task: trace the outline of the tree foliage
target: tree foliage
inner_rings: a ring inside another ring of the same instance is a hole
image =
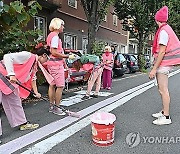
[[[171,26],[177,35],[180,40],[180,0],[165,0],[164,3],[163,2],[161,6],[166,5],[167,5],[169,9],[169,17],[168,22],[170,26]]]
[[[144,48],[147,43],[146,43],[149,39],[149,35],[155,33],[157,26],[154,19],[155,14],[163,5],[167,5],[169,9],[169,20],[168,22],[173,28],[177,33],[177,35],[179,35],[180,29],[179,30],[180,24],[180,11],[180,1],[178,0],[115,0],[114,7],[115,7],[115,11],[119,19],[123,21],[122,23],[125,30],[130,32],[130,36],[138,41],[138,55],[143,54]],[[141,65],[141,58],[139,58],[139,63],[140,69],[145,67]]]
[[[95,41],[96,33],[98,31],[100,23],[101,23],[107,13],[109,7],[113,2],[115,0],[81,0],[81,3],[83,7],[88,23],[88,48],[87,46],[88,53],[92,53],[93,45]]]
[[[35,44],[34,39],[37,39],[40,34],[40,31],[30,30],[25,31],[23,28],[26,27],[31,18],[32,17],[38,13],[38,9],[41,9],[41,7],[37,1],[29,1],[28,6],[24,6],[22,2],[20,1],[14,1],[9,4],[10,5],[4,4],[1,9],[0,14],[0,50],[1,56],[6,53],[9,52],[14,52],[18,50],[28,50]]]
[[[162,0],[115,0],[115,5],[114,3],[115,9],[115,11],[119,19],[123,21],[122,23],[125,31],[126,30],[129,31],[132,37],[137,39],[138,41],[139,53],[142,53],[146,41],[147,41],[149,34],[152,34],[150,33],[154,32],[156,26],[155,25],[154,16],[156,12],[159,7],[159,4],[162,3]]]
[[[122,25],[123,23],[124,30],[126,30],[130,32],[132,37],[137,39],[139,43],[139,52],[142,52],[144,43],[148,38],[149,34],[151,34],[155,32],[156,25],[155,23],[154,16],[155,14],[162,6],[167,5],[169,9],[169,18],[168,22],[173,28],[176,32],[179,37],[180,33],[180,28],[179,30],[180,24],[180,1],[178,0],[115,0],[115,4],[114,5],[116,14],[120,20],[123,20]]]

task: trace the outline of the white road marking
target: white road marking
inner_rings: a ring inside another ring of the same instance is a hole
[[[84,90],[80,90],[82,91],[74,92],[75,93],[78,95],[73,96],[63,99],[62,100],[61,105],[65,106],[69,106],[85,101],[81,99],[86,93],[86,91]],[[106,97],[113,94],[114,93],[106,92],[99,92],[99,96],[105,96]],[[90,95],[94,94],[94,92],[93,90],[90,94],[92,94]]]
[[[106,92],[99,92],[99,94],[97,95],[101,96],[105,96],[106,97],[113,94],[114,93]],[[86,91],[85,90],[81,90],[81,91],[74,92],[74,93],[84,95],[86,94]],[[89,94],[92,95],[96,92],[94,91],[93,91]]]
[[[65,106],[69,106],[79,103],[83,101],[81,98],[85,96],[83,95],[77,94],[79,95],[77,95],[63,99],[62,98],[61,105]]]

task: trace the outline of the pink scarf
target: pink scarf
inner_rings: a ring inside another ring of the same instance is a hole
[[[158,36],[160,32],[162,27],[168,24],[164,24],[160,26],[157,31],[155,35],[153,43],[152,52],[153,54],[156,53],[157,45],[158,41],[157,43],[158,39]]]
[[[110,55],[110,52],[105,52],[105,55],[108,56]]]
[[[54,79],[46,70],[38,60],[38,66],[39,66],[47,81],[50,85],[51,85],[54,80]]]

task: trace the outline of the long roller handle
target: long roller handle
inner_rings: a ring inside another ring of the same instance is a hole
[[[70,116],[80,118],[80,114],[78,114],[78,113],[67,110],[64,108],[60,106],[58,106],[54,104],[53,105],[55,106],[61,109],[62,109],[62,111],[66,113]],[[16,84],[23,88],[31,93],[31,94],[36,95],[34,92],[24,86],[19,82],[16,82]],[[42,97],[40,98],[43,99],[45,101],[50,102],[48,100]],[[8,79],[10,78],[8,77],[7,77]]]

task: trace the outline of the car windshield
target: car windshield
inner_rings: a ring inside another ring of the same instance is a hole
[[[132,61],[136,61],[137,59],[136,60],[135,56],[131,55],[130,57]]]
[[[122,62],[126,61],[125,57],[121,54],[119,54],[118,53],[117,58],[120,62]]]
[[[149,56],[145,56],[145,57],[146,60],[150,60],[150,57]]]

